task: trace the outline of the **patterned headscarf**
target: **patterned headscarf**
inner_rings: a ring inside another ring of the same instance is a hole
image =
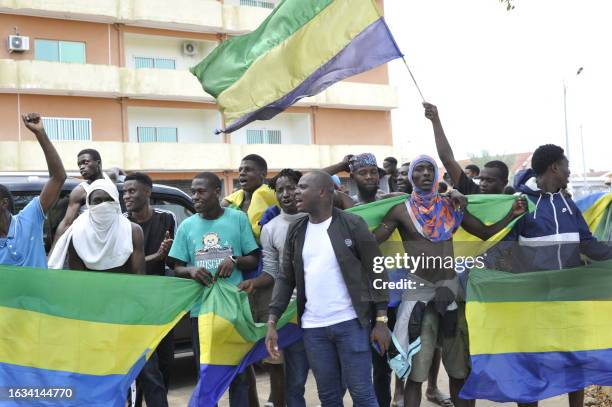
[[[356,155],[351,158],[349,162],[349,167],[351,173],[356,171],[361,168],[371,166],[379,167],[377,165],[376,157],[370,153],[364,153],[362,154]]]
[[[408,177],[413,186],[413,191],[407,202],[408,210],[412,212],[413,218],[419,225],[415,225],[419,231],[424,237],[433,242],[444,241],[451,239],[453,234],[459,227],[463,218],[463,214],[461,210],[455,209],[449,197],[441,196],[438,192],[438,168],[434,159],[425,155],[421,155],[412,161],[409,168]],[[415,167],[423,162],[432,164],[434,170],[433,185],[432,190],[427,192],[419,188],[414,184],[413,177],[413,172]]]

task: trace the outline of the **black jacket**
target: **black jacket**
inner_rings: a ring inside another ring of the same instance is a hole
[[[371,322],[373,310],[386,310],[388,305],[388,295],[386,290],[375,290],[373,284],[374,280],[388,281],[386,271],[379,274],[373,272],[374,257],[383,256],[374,237],[369,231],[366,223],[361,217],[334,208],[332,214],[332,220],[327,232],[338,261],[353,307],[362,326],[367,327]],[[298,323],[301,324],[301,318],[304,313],[306,301],[316,301],[316,298],[306,299],[305,291],[304,268],[302,254],[309,217],[305,217],[290,225],[287,235],[281,270],[276,280],[269,311],[271,315],[278,317],[286,310],[292,295],[294,288],[297,288]]]

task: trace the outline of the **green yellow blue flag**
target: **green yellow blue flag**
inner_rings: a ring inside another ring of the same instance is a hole
[[[158,343],[201,296],[202,286],[194,281],[175,278],[75,271],[53,270],[6,266],[0,266],[0,405],[39,405],[123,407],[131,384]]]
[[[468,321],[472,369],[460,396],[466,399],[486,399],[498,402],[532,402],[578,390],[590,385],[612,385],[612,290],[612,262],[608,261],[578,268],[515,274],[492,270],[472,270],[469,280],[466,316]]]
[[[252,33],[235,37],[223,42],[210,54],[191,70],[201,83],[205,91],[215,97],[228,125],[224,132],[232,132],[255,120],[266,120],[270,119],[304,97],[315,95],[335,83],[348,77],[365,71],[402,56],[386,24],[373,0],[283,0],[260,26]]]
[[[189,404],[190,407],[214,407],[230,385],[235,376],[243,371],[250,365],[266,357],[267,353],[264,340],[267,330],[266,324],[253,322],[247,294],[239,291],[234,285],[218,279],[211,287],[204,290],[198,321],[200,344],[200,377]],[[301,329],[297,324],[297,308],[294,300],[278,321],[278,347],[283,348],[301,338]]]
[[[517,197],[510,195],[468,195],[468,211],[475,217],[479,219],[486,225],[495,224],[506,216],[511,209]],[[453,236],[455,256],[476,256],[484,252],[493,245],[504,238],[510,231],[518,218],[511,222],[503,229],[486,242],[460,228]],[[367,223],[370,229],[375,229],[382,221],[390,209],[399,204],[404,204],[408,196],[398,196],[351,208],[346,210],[362,217]],[[397,251],[402,250],[400,234],[395,231],[386,243],[382,243],[381,248],[386,256],[393,250]],[[533,210],[533,204],[528,200],[529,210]]]
[[[607,193],[601,192],[599,193],[591,194],[583,198],[576,201],[576,205],[581,211],[589,228],[598,240],[608,242],[612,241],[612,193]]]
[[[469,277],[466,313],[468,321],[472,370],[460,395],[465,399],[486,399],[499,402],[531,402],[577,390],[592,384],[612,386],[612,317],[612,260],[572,269],[516,274],[493,270],[473,269]],[[609,243],[612,239],[612,193],[600,193],[591,195],[576,202],[592,232],[600,240]],[[492,224],[502,219],[509,211],[516,197],[499,195],[469,195],[468,211],[485,224]],[[486,243],[461,229],[454,235],[455,256],[479,255],[504,237],[512,229],[512,223]],[[392,207],[405,201],[406,197],[397,197],[350,209],[363,217],[371,228],[378,226],[386,214]]]

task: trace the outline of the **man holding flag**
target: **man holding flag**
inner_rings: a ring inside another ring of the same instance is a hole
[[[581,212],[571,198],[565,195],[564,191],[569,181],[569,163],[562,148],[551,144],[538,147],[533,154],[531,166],[536,175],[517,187],[536,205],[534,211],[521,218],[499,246],[495,247],[489,257],[490,262],[500,264],[511,264],[510,271],[516,273],[574,268],[582,265],[581,254],[593,260],[603,260],[612,259],[612,245],[599,242],[591,233]],[[538,370],[538,377],[549,375],[554,372],[563,372],[564,383],[550,383],[556,389],[565,389],[568,393],[570,407],[582,407],[584,400],[584,390],[578,384],[585,385],[596,381],[589,378],[588,369],[595,375],[597,358],[592,356],[589,362],[582,362],[570,352],[557,352],[546,359],[546,364]],[[538,353],[533,352],[532,363],[522,357],[512,371],[500,376],[498,388],[502,391],[495,396],[504,399],[514,396],[520,407],[536,407],[540,399],[550,396],[548,386],[538,387],[535,392],[528,388],[521,387],[521,381],[512,376],[512,372],[522,372],[521,380],[537,382],[531,366],[541,360]],[[466,394],[479,395],[484,390],[478,385],[479,378],[484,384],[489,380],[483,369],[479,369],[479,375],[471,377],[463,390]],[[500,253],[508,260],[501,262],[497,261]],[[549,297],[554,297],[555,287],[550,287]],[[593,368],[589,368],[589,363],[593,363]]]
[[[246,216],[242,211],[220,207],[221,181],[214,173],[205,172],[197,175],[192,182],[192,197],[196,213],[180,224],[166,262],[175,269],[176,276],[190,278],[209,287],[218,277],[226,280],[237,286],[242,280],[242,270],[250,270],[257,266],[259,251]],[[230,407],[244,407],[248,405],[248,378],[246,373],[239,373],[230,384]],[[200,360],[198,319],[192,318],[194,353],[199,367]]]
[[[421,343],[421,349],[414,357],[412,369],[405,385],[404,407],[416,407],[420,406],[422,382],[427,380],[437,342],[442,344],[442,359],[449,375],[451,396],[454,406],[474,406],[474,400],[459,399],[458,394],[469,372],[469,355],[464,305],[458,301],[459,284],[453,268],[445,265],[436,266],[435,261],[433,266],[420,268],[410,275],[418,285],[416,290],[407,290],[399,307],[395,331],[403,336],[418,337]],[[421,156],[411,161],[408,177],[413,185],[413,191],[408,200],[392,208],[374,232],[378,242],[385,242],[395,229],[399,229],[406,252],[416,256],[421,253],[428,257],[437,258],[454,257],[452,242],[453,235],[460,226],[484,240],[494,235],[525,211],[525,201],[517,200],[506,217],[493,225],[487,226],[465,210],[467,203],[464,196],[453,190],[449,196],[443,196],[438,193],[438,170],[435,160],[427,156]],[[406,332],[417,314],[419,322],[416,335]],[[419,297],[420,306],[411,304],[411,299]],[[405,349],[409,348],[404,341]]]

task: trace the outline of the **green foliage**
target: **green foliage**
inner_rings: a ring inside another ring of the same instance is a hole
[[[502,3],[505,3],[507,11],[510,11],[514,9],[515,7],[513,3],[514,0],[499,0],[501,4]]]
[[[486,150],[482,150],[479,154],[470,154],[468,155],[471,162],[481,168],[484,167],[484,164],[490,161],[497,160],[504,162],[510,169],[514,163],[514,157],[511,155],[502,154],[492,155]]]

